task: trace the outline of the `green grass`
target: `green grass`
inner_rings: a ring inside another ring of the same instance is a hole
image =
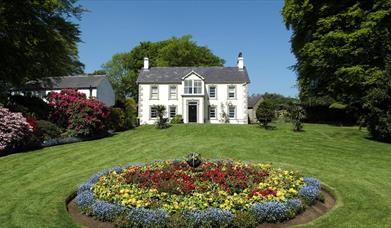
[[[72,227],[76,226],[68,215],[64,205],[64,199],[91,175],[103,169],[136,161],[149,161],[155,159],[179,158],[192,151],[200,152],[204,156],[211,158],[229,158],[262,162],[271,162],[276,166],[297,170],[308,176],[315,176],[336,192],[337,204],[334,209],[309,225],[319,227],[349,227],[376,226],[380,227],[391,226],[391,145],[365,139],[366,133],[351,127],[339,127],[324,125],[306,124],[304,133],[293,133],[289,124],[279,124],[276,130],[264,130],[252,125],[179,125],[163,130],[158,130],[149,125],[118,134],[113,137],[100,140],[53,147],[26,153],[15,154],[0,158],[0,227]]]

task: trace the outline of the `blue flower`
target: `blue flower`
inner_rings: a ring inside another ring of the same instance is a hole
[[[117,166],[112,168],[111,167],[110,171],[115,171],[117,173],[121,173],[123,171],[123,167]]]
[[[169,217],[166,211],[165,211],[161,209],[156,209],[136,208],[131,208],[127,214],[127,218],[131,224],[137,227],[141,226],[142,227],[164,227],[167,225],[168,217]]]
[[[85,210],[91,206],[94,203],[95,199],[93,193],[89,191],[85,191],[78,193],[78,194],[75,199],[75,202],[78,207],[83,210]]]
[[[91,209],[92,215],[103,221],[112,221],[118,216],[126,211],[126,207],[117,204],[113,204],[108,202],[97,200],[92,204]]]
[[[218,227],[226,225],[229,225],[232,221],[234,217],[234,216],[230,211],[217,208],[208,208],[208,209],[201,211],[188,211],[183,213],[184,217],[192,221],[197,225],[195,226],[205,225],[209,225],[214,227]]]
[[[269,222],[273,223],[282,221],[287,220],[290,216],[290,211],[288,206],[286,202],[269,201],[269,202],[262,203],[258,203],[254,204],[252,208],[252,212],[253,212],[255,217],[259,223]]]
[[[312,186],[317,188],[320,189],[321,185],[320,186],[320,181],[318,179],[310,177],[305,177],[304,179],[304,183],[308,186]]]
[[[301,211],[302,211],[303,207],[301,200],[296,198],[292,198],[294,199],[288,199],[286,203],[287,203],[288,207],[292,209],[295,215]]]
[[[317,186],[309,185],[302,187],[299,191],[299,196],[303,198],[308,204],[313,204],[318,197],[319,197],[320,193],[320,188]]]

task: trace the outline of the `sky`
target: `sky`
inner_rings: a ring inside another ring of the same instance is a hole
[[[291,31],[287,30],[283,22],[281,11],[283,4],[283,0],[171,0],[83,0],[77,2],[88,10],[79,22],[82,41],[79,45],[79,54],[81,62],[85,64],[85,72],[89,73],[101,69],[101,65],[111,59],[112,55],[121,52],[127,52],[143,41],[157,41],[167,39],[174,36],[178,37],[189,34],[193,36],[193,40],[199,45],[208,47],[212,52],[226,61],[225,66],[236,66],[237,54],[242,51],[251,82],[249,88],[249,94],[256,93],[272,92],[294,97],[299,93],[296,87],[296,74],[288,68],[296,62],[295,58],[290,50],[290,41]]]

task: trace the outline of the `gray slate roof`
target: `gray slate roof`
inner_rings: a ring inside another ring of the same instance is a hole
[[[243,71],[239,71],[237,67],[153,67],[146,71],[141,69],[136,83],[154,83],[158,84],[173,83],[181,83],[182,78],[192,71],[204,77],[206,83],[248,83],[250,82],[248,74],[245,67]]]
[[[262,97],[262,95],[250,95],[252,96],[248,96],[248,108],[253,108],[256,104]]]
[[[103,80],[107,77],[104,75],[78,75],[74,76],[51,77],[44,79],[42,79],[37,81],[33,81],[27,82],[23,89],[56,89],[77,88],[90,88],[90,87],[94,88],[98,87],[102,80]]]

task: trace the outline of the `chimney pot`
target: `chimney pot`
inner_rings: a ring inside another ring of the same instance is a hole
[[[148,69],[149,71],[149,60],[146,56],[144,59],[144,65],[143,70],[147,71]]]
[[[244,58],[242,56],[242,52],[240,52],[238,56],[237,62],[237,66],[240,72],[241,71],[242,71],[244,67]]]

